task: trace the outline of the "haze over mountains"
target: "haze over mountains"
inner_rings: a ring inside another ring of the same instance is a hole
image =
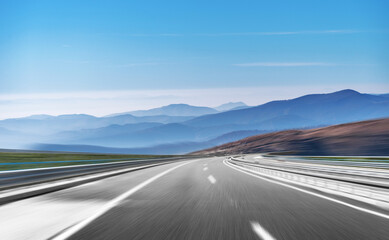
[[[166,124],[171,123],[182,122],[190,119],[193,117],[173,116],[168,116],[164,115],[154,116],[137,117],[129,114],[121,115],[110,117],[99,117],[83,114],[68,114],[70,115],[50,116],[38,119],[35,116],[23,118],[0,120],[0,126],[13,131],[20,131],[26,133],[32,134],[47,135],[56,133],[62,131],[78,130],[104,127],[115,124],[120,125],[142,123],[154,122]]]
[[[231,102],[229,103],[223,104],[219,106],[214,108],[206,107],[193,106],[186,104],[172,104],[162,107],[145,110],[132,111],[123,113],[119,113],[108,115],[109,116],[116,116],[120,115],[129,114],[139,117],[146,116],[156,116],[160,115],[177,116],[198,116],[217,113],[219,112],[228,111],[233,109],[244,108],[249,107],[242,102]]]
[[[165,106],[148,110],[141,110],[122,113],[110,115],[108,116],[116,116],[126,114],[131,114],[131,115],[140,117],[143,116],[155,116],[159,115],[178,116],[199,116],[209,114],[218,113],[217,109],[213,109],[208,107],[203,107],[193,106],[185,104],[173,104]]]
[[[231,110],[235,110],[247,108],[250,107],[245,104],[246,103],[240,102],[228,102],[230,103],[226,103],[214,108],[215,109],[220,112],[228,111]]]
[[[243,103],[227,103],[215,108],[192,106],[185,104],[174,104],[153,109],[114,114],[104,117],[97,117],[83,114],[65,115],[58,116],[38,115],[23,118],[0,120],[0,143],[2,148],[28,148],[38,150],[60,150],[92,152],[116,152],[166,154],[185,153],[211,147],[257,134],[288,129],[303,129],[364,120],[389,117],[389,98],[385,95],[362,94],[352,90],[344,90],[328,94],[312,94],[289,100],[275,101],[253,107],[249,107]]]

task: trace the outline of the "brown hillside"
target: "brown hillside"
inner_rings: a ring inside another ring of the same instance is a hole
[[[193,154],[229,154],[252,153],[281,152],[292,152],[296,154],[307,155],[389,155],[389,118],[384,119],[373,120],[343,124],[308,130],[289,130],[253,136],[238,141],[225,144],[208,149],[196,152]]]

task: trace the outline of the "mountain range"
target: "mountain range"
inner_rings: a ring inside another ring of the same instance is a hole
[[[251,136],[262,133],[265,131],[253,130],[248,130],[246,131],[238,131],[225,134],[213,139],[207,141],[201,142],[190,141],[166,144],[155,145],[150,147],[137,147],[129,148],[111,147],[92,145],[84,145],[80,144],[76,145],[68,144],[37,144],[33,145],[33,149],[37,150],[52,151],[60,151],[83,152],[106,153],[123,154],[121,153],[144,154],[144,153],[151,154],[184,154],[190,152],[208,148],[218,145],[241,139],[246,137]]]
[[[38,118],[34,116],[23,118],[6,119],[0,121],[0,127],[10,130],[20,131],[31,134],[48,135],[64,131],[80,130],[85,129],[99,128],[114,125],[119,125],[154,122],[164,124],[182,122],[190,119],[193,117],[177,116],[169,116],[165,115],[151,116],[138,117],[128,114],[109,117],[99,117],[83,114],[68,114],[70,115],[49,116],[42,118]]]
[[[306,129],[356,121],[389,117],[389,97],[382,95],[365,94],[350,90],[344,90],[327,94],[312,94],[293,99],[269,102],[258,106],[250,107],[242,103],[227,103],[215,108],[192,106],[185,104],[174,104],[158,108],[128,113],[113,114],[105,117],[98,117],[82,114],[62,115],[58,116],[36,115],[24,118],[0,120],[0,143],[2,148],[30,148],[40,150],[53,150],[53,147],[77,150],[77,146],[82,146],[83,151],[102,149],[120,149],[124,151],[140,153],[158,153],[166,152],[170,154],[195,151],[260,133],[292,129]],[[228,138],[229,134],[234,135],[234,139]]]
[[[241,109],[248,108],[249,106],[242,102],[230,102],[221,105],[214,108],[215,109],[220,112],[228,111],[232,110],[236,110]]]
[[[152,116],[164,115],[171,116],[187,116],[192,117],[199,116],[232,110],[233,109],[240,109],[248,107],[245,103],[241,102],[228,102],[230,103],[223,104],[214,108],[197,106],[193,106],[186,104],[172,104],[165,106],[160,107],[147,110],[142,110],[119,113],[108,115],[108,117],[130,114],[137,117]]]
[[[134,116],[140,117],[149,116],[163,115],[174,116],[199,116],[209,114],[218,113],[218,110],[209,107],[205,107],[193,106],[186,104],[171,104],[166,106],[155,108],[147,110],[143,110],[133,111],[124,113],[112,114],[108,116],[116,116],[126,114],[130,114]]]
[[[265,121],[271,122],[275,129],[283,127],[285,123],[290,123],[296,120],[301,122],[300,126],[308,125],[328,125],[386,117],[389,113],[389,100],[387,97],[368,94],[362,94],[353,90],[344,90],[328,94],[312,94],[289,100],[278,101],[274,101],[258,106],[235,111],[231,111],[200,117],[186,121],[185,123],[191,126],[207,127],[216,125],[227,124],[261,124]]]

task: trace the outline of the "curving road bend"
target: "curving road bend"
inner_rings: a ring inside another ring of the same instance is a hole
[[[375,215],[287,187],[249,175],[228,166],[224,163],[224,158],[204,158],[202,159],[167,164],[128,173],[67,189],[23,200],[0,206],[1,239],[168,239],[262,239],[266,240],[281,239],[311,240],[316,239],[369,239],[380,240],[389,239],[389,213],[348,199],[340,199],[361,208],[382,212],[382,216]]]

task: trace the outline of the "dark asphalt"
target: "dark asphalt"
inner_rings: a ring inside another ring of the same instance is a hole
[[[324,239],[335,240],[339,239],[362,240],[372,239],[379,240],[389,239],[389,220],[333,202],[244,174],[224,165],[221,158],[211,158],[195,160],[165,175],[136,192],[71,236],[70,239],[220,239],[262,239],[253,232],[250,222],[257,222],[276,239],[287,239],[306,240]],[[92,199],[98,201],[106,201],[114,198],[127,191],[142,182],[180,163],[173,163],[125,174],[104,180],[96,184],[79,188],[69,189],[50,194],[50,200],[72,201],[86,199]],[[207,178],[212,175],[217,181],[213,184]],[[204,172],[204,164],[209,168]]]

